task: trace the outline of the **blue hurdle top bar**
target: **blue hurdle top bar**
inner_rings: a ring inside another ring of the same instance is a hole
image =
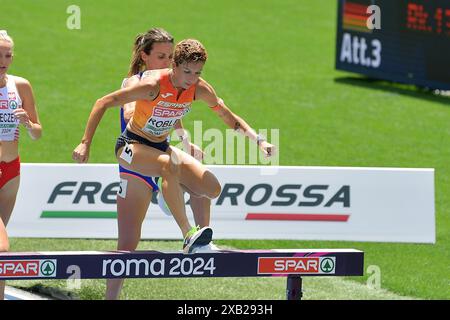
[[[77,277],[83,279],[120,278],[161,278],[184,277],[256,277],[297,275],[306,276],[362,276],[364,268],[363,264],[364,252],[353,249],[275,249],[273,250],[221,250],[204,253],[186,254],[179,252],[141,251],[80,251],[48,252],[14,252],[0,253],[0,279],[64,279]]]

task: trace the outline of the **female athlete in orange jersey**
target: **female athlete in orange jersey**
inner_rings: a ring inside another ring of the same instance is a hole
[[[121,192],[118,193],[117,201],[118,223],[118,241],[117,250],[131,251],[136,249],[141,237],[142,224],[148,209],[153,192],[158,192],[158,187],[154,177],[144,176],[120,166]],[[169,67],[173,56],[173,38],[166,30],[159,28],[154,28],[143,34],[138,35],[135,40],[132,59],[127,79],[124,79],[122,87],[130,87],[139,83],[140,78],[145,70],[162,69]],[[210,221],[210,198],[191,196],[190,203],[194,216],[196,224],[201,227],[208,226]],[[118,299],[123,283],[123,279],[107,279],[106,299]],[[123,106],[120,111],[121,125],[121,132],[125,130],[126,126],[135,111],[135,101]],[[198,147],[184,139],[183,144],[184,150],[202,153]],[[181,120],[174,126],[181,136],[185,135]],[[161,197],[158,198],[161,203]]]
[[[189,112],[193,100],[201,100],[207,103],[210,108],[217,113],[228,126],[256,141],[262,151],[269,157],[275,147],[259,137],[245,121],[233,113],[214,92],[214,88],[199,76],[207,59],[206,50],[198,40],[188,39],[176,44],[172,69],[147,71],[137,85],[116,91],[103,97],[96,102],[89,117],[82,141],[73,151],[73,160],[82,163],[87,162],[91,143],[97,127],[106,109],[112,107],[136,101],[135,111],[126,129],[118,139],[115,151],[119,163],[126,168],[148,176],[162,176],[162,191],[164,198],[181,230],[185,239],[183,250],[190,253],[193,246],[210,243],[212,235],[212,228],[206,227],[199,230],[190,227],[185,211],[182,187],[194,194],[212,199],[220,195],[221,187],[216,177],[199,162],[186,153],[176,152],[168,145],[166,138],[176,122]]]
[[[18,152],[19,130],[19,124],[23,124],[27,129],[30,136],[33,140],[38,139],[41,135],[42,128],[39,121],[32,89],[31,84],[25,79],[7,74],[8,69],[13,60],[13,41],[6,31],[2,30],[0,32],[0,251],[4,252],[9,250],[9,244],[6,227],[14,207],[19,186],[20,180],[20,161]],[[4,300],[5,281],[0,281],[0,300]]]

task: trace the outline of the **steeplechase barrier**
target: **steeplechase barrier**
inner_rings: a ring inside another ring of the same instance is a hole
[[[0,254],[0,280],[62,279],[96,279],[119,278],[169,278],[192,277],[274,277],[278,276],[287,277],[286,298],[290,300],[300,300],[302,296],[302,276],[362,276],[364,271],[364,252],[353,249],[274,249],[270,250],[220,250],[202,253],[186,254],[178,252],[144,251],[72,251],[38,252],[8,252]]]

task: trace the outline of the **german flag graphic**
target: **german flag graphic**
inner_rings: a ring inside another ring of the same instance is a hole
[[[353,0],[351,1],[345,1],[343,5],[343,29],[352,30],[362,32],[370,33],[373,31],[367,27],[367,21],[370,16],[370,13],[367,13],[367,7],[371,5],[371,1],[366,0],[366,1],[362,0],[358,1],[359,0]]]

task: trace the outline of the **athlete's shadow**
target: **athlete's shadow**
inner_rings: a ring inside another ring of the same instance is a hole
[[[382,80],[359,76],[348,76],[344,77],[339,77],[334,79],[334,82],[341,84],[356,86],[372,89],[386,91],[393,93],[404,95],[415,98],[427,100],[433,102],[441,103],[447,107],[450,107],[450,91],[442,93],[437,94],[434,90],[426,88],[418,87],[414,85],[409,85],[391,82],[390,81]]]

